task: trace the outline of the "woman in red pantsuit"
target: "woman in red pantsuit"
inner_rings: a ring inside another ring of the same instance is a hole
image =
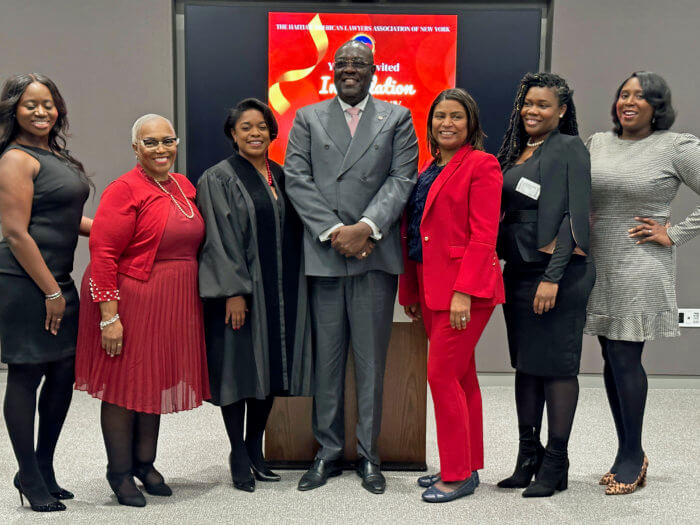
[[[483,468],[483,430],[481,397],[476,372],[474,354],[475,347],[496,305],[504,302],[503,280],[495,249],[499,221],[502,174],[496,158],[482,150],[484,134],[479,123],[478,106],[466,90],[448,89],[439,94],[432,104],[428,116],[428,141],[434,158],[422,172],[407,207],[405,245],[406,271],[400,278],[399,299],[409,317],[414,320],[423,319],[430,342],[428,378],[434,402],[441,473],[419,478],[419,485],[427,488],[421,497],[427,502],[446,502],[471,494],[479,483],[478,470]]]
[[[90,241],[91,262],[83,279],[76,355],[75,388],[102,400],[101,425],[108,458],[107,479],[120,504],[141,507],[147,502],[135,484],[134,477],[139,478],[149,495],[170,496],[172,491],[154,465],[161,414],[196,408],[210,396],[201,305],[197,283],[198,271],[197,254],[204,237],[204,222],[194,202],[195,189],[184,175],[169,172],[176,157],[178,140],[170,122],[162,116],[150,114],[138,119],[132,129],[132,144],[138,163],[135,168],[118,178],[105,189],[96,213]]]

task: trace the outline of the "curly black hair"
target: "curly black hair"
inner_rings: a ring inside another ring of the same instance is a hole
[[[653,72],[647,71],[638,71],[633,73],[622,82],[616,91],[615,97],[612,105],[611,112],[614,127],[613,130],[619,137],[622,133],[622,127],[617,114],[616,105],[623,87],[631,78],[638,78],[642,91],[642,95],[653,109],[651,124],[652,131],[657,130],[668,130],[673,124],[676,117],[676,112],[672,106],[671,97],[671,91],[665,80],[659,75]]]
[[[278,136],[278,124],[270,107],[258,99],[254,98],[246,98],[238,103],[236,106],[230,109],[224,124],[224,133],[227,138],[233,142],[233,148],[237,151],[238,147],[231,135],[231,130],[235,129],[236,124],[244,112],[251,109],[257,110],[261,112],[269,130],[271,142]]]
[[[83,164],[66,150],[66,140],[69,126],[68,122],[66,104],[56,85],[51,79],[44,75],[36,73],[13,75],[4,84],[0,96],[0,154],[14,140],[20,130],[16,118],[16,109],[22,96],[29,85],[35,82],[40,83],[47,87],[50,92],[58,114],[56,122],[49,133],[49,146],[52,152],[64,159],[77,170],[80,174],[85,175]]]
[[[567,105],[567,109],[559,124],[559,131],[564,134],[571,135],[578,135],[578,128],[576,114],[576,110],[573,99],[573,91],[562,77],[553,73],[545,72],[534,73],[527,73],[520,81],[509,121],[509,125],[497,156],[503,172],[514,164],[524,148],[527,140],[527,134],[522,123],[521,110],[528,91],[533,87],[547,87],[552,89],[558,98],[559,106]]]

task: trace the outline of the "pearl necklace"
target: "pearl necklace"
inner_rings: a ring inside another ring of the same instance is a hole
[[[189,219],[193,219],[195,214],[191,203],[184,193],[176,179],[168,173],[168,178],[174,182],[188,206],[189,208],[189,214],[183,209],[177,200],[159,181],[154,178],[154,181],[163,192],[170,196],[173,202],[179,210],[185,217]]]
[[[526,146],[531,147],[537,147],[544,143],[546,139],[536,142],[531,142],[531,139],[528,139]]]

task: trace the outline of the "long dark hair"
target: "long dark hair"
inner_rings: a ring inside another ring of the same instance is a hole
[[[16,110],[20,99],[28,86],[35,82],[41,83],[49,89],[58,113],[58,118],[49,133],[49,146],[52,152],[64,159],[84,176],[85,174],[83,164],[66,150],[66,139],[68,135],[68,123],[66,105],[64,100],[54,82],[44,75],[36,73],[14,75],[4,83],[0,96],[0,154],[15,139],[19,131],[19,127],[16,118]]]
[[[534,73],[527,73],[520,81],[509,121],[509,125],[498,153],[497,158],[501,166],[502,170],[506,170],[514,164],[521,153],[527,140],[527,136],[520,113],[527,93],[531,87],[545,87],[553,89],[558,99],[559,106],[566,105],[567,109],[559,124],[559,131],[564,134],[571,135],[578,135],[578,128],[576,116],[576,111],[573,99],[573,91],[561,76],[547,72]]]
[[[436,140],[432,133],[432,121],[436,106],[441,102],[448,100],[452,100],[456,101],[462,105],[465,111],[467,120],[467,136],[465,144],[468,143],[476,150],[484,150],[483,142],[486,135],[480,125],[478,105],[471,95],[465,90],[460,88],[445,89],[435,98],[430,107],[427,119],[427,140],[431,155],[435,158],[439,160],[439,148]]]
[[[653,113],[651,123],[651,130],[667,130],[672,126],[675,120],[676,114],[671,101],[671,91],[665,80],[658,74],[648,71],[637,71],[628,76],[619,86],[616,92],[611,111],[613,123],[613,130],[619,137],[622,133],[622,127],[618,117],[616,108],[619,97],[623,87],[631,78],[637,78],[641,87],[643,97],[653,109]]]

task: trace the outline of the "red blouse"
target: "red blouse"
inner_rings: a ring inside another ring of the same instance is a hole
[[[117,286],[117,274],[121,273],[143,281],[148,280],[169,214],[171,199],[137,166],[114,181],[104,190],[92,226],[89,243],[91,262],[90,290],[94,303],[120,299]],[[176,180],[197,213],[194,201],[196,190],[185,176],[177,173],[171,173],[172,177]]]

